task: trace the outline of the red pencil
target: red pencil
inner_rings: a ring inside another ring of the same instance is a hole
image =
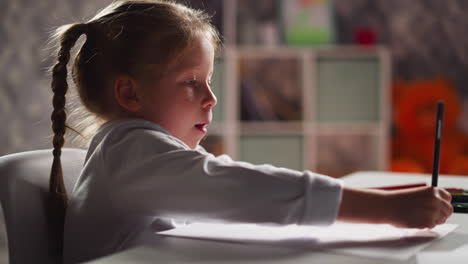
[[[395,190],[404,189],[420,187],[427,186],[427,184],[425,183],[417,183],[413,184],[401,185],[394,186],[378,187],[374,187],[370,189],[388,190]]]

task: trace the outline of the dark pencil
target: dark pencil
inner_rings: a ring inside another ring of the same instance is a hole
[[[434,154],[433,161],[432,182],[432,186],[435,187],[438,185],[439,163],[440,157],[440,147],[442,132],[442,126],[444,111],[444,103],[443,101],[439,101],[437,105],[437,110],[436,129],[435,133]]]

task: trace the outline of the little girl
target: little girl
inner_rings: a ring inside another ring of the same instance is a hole
[[[179,222],[200,220],[310,225],[317,224],[330,224],[336,220],[376,223],[388,223],[402,227],[430,228],[445,222],[452,212],[449,193],[439,188],[426,187],[396,191],[384,191],[344,187],[340,180],[306,171],[302,172],[268,165],[254,165],[244,162],[234,161],[225,155],[215,157],[198,145],[207,132],[217,100],[210,88],[214,56],[221,40],[205,14],[171,1],[116,1],[86,23],[68,25],[60,28],[57,35],[60,42],[58,60],[53,69],[53,103],[54,159],[51,175],[51,203],[57,224],[62,225],[65,217],[64,238],[64,260],[68,263],[85,261],[145,243],[160,243],[164,241],[156,232],[172,228]],[[71,49],[82,34],[87,37],[73,63],[73,78],[83,105],[103,122],[90,143],[84,167],[68,202],[63,186],[60,156],[66,126],[65,103],[67,68]]]

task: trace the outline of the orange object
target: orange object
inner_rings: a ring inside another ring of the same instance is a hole
[[[390,170],[394,172],[407,172],[418,173],[422,173],[426,172],[425,166],[416,160],[407,158],[401,158],[392,161]]]
[[[403,81],[394,81],[392,93],[394,109],[393,116],[396,127],[395,134],[392,139],[391,170],[401,172],[418,172],[431,173],[433,159],[436,110],[437,101],[442,100],[446,103],[441,145],[440,173],[468,175],[468,135],[457,128],[457,122],[460,117],[461,109],[461,103],[453,84],[445,78],[438,78],[429,80]]]
[[[446,107],[444,121],[444,130],[452,129],[455,125],[460,113],[461,105],[457,94],[454,87],[449,81],[442,79],[434,80],[422,80],[405,83],[398,83],[398,97],[396,101],[394,116],[396,124],[402,134],[416,136],[434,134],[434,126],[436,115],[436,105],[438,100],[444,100]]]
[[[447,174],[459,175],[463,175],[468,176],[468,156],[459,156],[450,162],[448,167]]]

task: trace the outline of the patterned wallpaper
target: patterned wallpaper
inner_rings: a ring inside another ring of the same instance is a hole
[[[1,41],[0,52],[0,122],[3,126],[0,130],[0,155],[25,150],[50,147],[50,126],[51,100],[50,81],[46,69],[51,65],[52,61],[49,55],[52,51],[45,48],[49,33],[56,26],[77,21],[81,19],[90,17],[97,9],[105,6],[110,1],[92,0],[70,1],[56,0],[39,1],[31,0],[1,0],[0,5],[0,37]]]
[[[468,133],[468,36],[467,32],[468,24],[468,1],[460,0],[441,1],[437,0],[394,0],[390,1],[382,0],[335,0],[338,43],[353,43],[353,29],[360,27],[371,27],[377,34],[377,42],[386,45],[390,50],[392,55],[394,79],[411,80],[441,76],[446,77],[454,83],[464,102],[462,116],[459,121],[460,127]]]
[[[441,1],[435,0],[416,0],[411,1],[399,0],[388,1],[382,0],[338,0],[336,5],[337,19],[337,25],[339,30],[338,39],[339,43],[352,43],[353,37],[353,29],[362,26],[369,26],[377,32],[378,41],[390,47],[393,56],[395,76],[405,79],[409,79],[432,76],[443,73],[457,80],[461,90],[468,95],[468,87],[464,87],[468,80],[467,70],[468,62],[468,39],[467,34],[468,18],[465,14],[468,9],[468,1],[460,0]]]
[[[45,44],[49,33],[55,26],[87,19],[94,15],[97,10],[107,5],[112,0],[45,0],[41,1],[27,0],[1,0],[0,5],[0,39],[2,40],[0,48],[0,121],[3,125],[0,131],[0,155],[26,150],[50,147],[51,134],[49,117],[51,113],[49,79],[45,71],[53,63]],[[460,0],[443,1],[437,0],[415,0],[411,1],[401,0],[335,0],[337,35],[338,43],[353,43],[353,30],[358,27],[371,27],[376,31],[378,43],[388,45],[393,55],[395,77],[403,79],[412,79],[443,74],[453,79],[464,97],[468,97],[468,74],[465,74],[468,68],[468,36],[465,31],[468,26],[468,1]],[[204,4],[193,5],[216,9],[221,0],[204,0]],[[220,19],[218,15],[216,18],[219,25]]]

